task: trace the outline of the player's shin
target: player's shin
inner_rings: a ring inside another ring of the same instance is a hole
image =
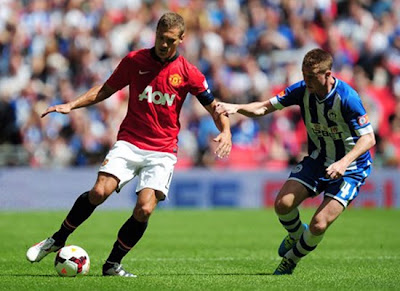
[[[96,205],[91,204],[89,200],[89,192],[85,192],[78,197],[66,218],[63,222],[59,230],[55,233],[54,233],[52,237],[55,241],[55,245],[59,246],[64,245],[69,235],[81,224],[92,214],[96,207]]]
[[[129,252],[131,248],[135,246],[137,242],[141,239],[147,227],[148,222],[141,222],[135,219],[133,214],[124,224],[121,228],[118,233],[118,237],[108,258],[105,265],[109,264],[120,263],[123,257]]]
[[[316,248],[318,244],[323,240],[324,234],[320,235],[313,235],[309,229],[306,229],[301,236],[299,240],[294,247],[285,254],[285,258],[290,258],[293,262],[297,264],[301,259],[302,258],[307,255]]]
[[[299,239],[303,232],[305,228],[300,219],[300,215],[298,209],[299,208],[294,209],[288,213],[283,215],[279,214],[278,215],[279,220],[282,225],[288,232],[290,236],[291,237],[295,239]]]

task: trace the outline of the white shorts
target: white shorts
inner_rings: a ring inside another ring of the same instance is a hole
[[[116,177],[120,180],[116,191],[119,192],[123,186],[136,176],[138,176],[137,192],[145,188],[149,188],[160,191],[166,196],[167,196],[173,173],[174,167],[177,161],[177,157],[170,153],[160,152],[140,149],[133,144],[123,141],[117,141],[107,155],[98,171],[108,173]]]

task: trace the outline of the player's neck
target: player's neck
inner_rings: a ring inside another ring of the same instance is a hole
[[[335,79],[334,77],[330,77],[326,84],[326,85],[323,90],[319,91],[320,92],[315,92],[315,96],[320,100],[324,100],[329,93],[333,90],[335,83]]]
[[[161,59],[156,53],[155,48],[156,47],[154,47],[150,49],[150,50],[152,57],[161,63],[164,64],[171,62],[178,58],[179,54],[178,51],[175,51],[173,55],[170,57]]]

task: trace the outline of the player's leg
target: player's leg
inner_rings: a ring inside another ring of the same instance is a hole
[[[285,183],[277,197],[275,203],[275,210],[282,225],[288,231],[288,235],[284,239],[278,249],[278,253],[282,258],[286,252],[292,248],[299,239],[304,230],[308,227],[307,224],[302,223],[299,215],[298,206],[306,199],[317,194],[319,191],[320,183],[319,178],[324,169],[323,162],[314,159],[310,157],[305,157],[300,163],[293,168],[287,182]]]
[[[322,185],[327,182],[319,183],[325,191],[325,196],[323,202],[317,210],[311,221],[309,229],[304,232],[300,239],[292,249],[286,253],[280,265],[275,272],[278,274],[291,274],[294,268],[301,258],[302,258],[314,250],[323,238],[324,234],[328,228],[344,210],[348,206],[351,201],[357,197],[360,187],[364,184],[366,179],[370,173],[371,168],[369,165],[364,168],[360,168],[350,171],[346,171],[345,175],[342,178],[328,181],[326,185]]]
[[[115,190],[117,188],[119,181],[117,178],[112,175],[107,173],[99,172],[96,182],[93,188],[88,192],[86,192],[79,196],[66,218],[63,222],[59,230],[52,236],[55,241],[55,245],[64,245],[66,240],[70,234],[90,216],[98,205],[102,204]]]
[[[325,197],[322,203],[311,220],[309,228],[305,230],[298,241],[293,248],[286,253],[281,263],[276,270],[274,274],[278,275],[287,274],[291,274],[299,261],[305,256],[312,252],[322,240],[327,229],[339,216],[344,211],[344,206],[336,200],[330,197]]]
[[[127,272],[122,268],[121,261],[124,256],[134,247],[141,238],[146,230],[149,218],[156,207],[159,200],[164,200],[164,193],[148,188],[143,188],[138,194],[137,202],[132,215],[124,224],[121,228],[118,233],[117,239],[109,256],[103,266],[103,275],[114,275],[128,277],[137,277],[134,275]]]
[[[30,262],[39,262],[48,254],[56,251],[66,244],[65,242],[70,234],[90,216],[98,205],[102,203],[111,195],[118,185],[119,180],[112,175],[105,173],[99,172],[95,185],[91,190],[80,195],[75,202],[67,216],[61,225],[59,230],[50,237],[44,240],[28,249],[26,256]]]
[[[121,260],[129,251],[139,241],[146,229],[149,218],[159,202],[163,200],[167,197],[175,163],[177,160],[173,154],[150,151],[145,151],[133,148],[136,153],[142,157],[144,161],[138,173],[138,182],[136,190],[138,197],[136,205],[132,216],[127,220],[118,233],[118,237],[114,245],[110,255],[103,267],[103,275],[124,276],[135,276],[121,269]]]
[[[296,243],[305,229],[307,228],[307,224],[301,223],[300,215],[298,207],[305,199],[309,197],[309,190],[302,184],[294,179],[286,181],[275,200],[275,211],[283,227],[287,230],[288,234],[283,240],[278,250],[279,256],[283,257]]]

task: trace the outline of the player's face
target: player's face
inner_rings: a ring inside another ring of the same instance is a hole
[[[155,47],[155,51],[158,57],[163,61],[164,61],[172,57],[176,54],[177,48],[183,39],[183,35],[180,35],[180,29],[176,27],[175,28],[167,29],[159,28],[156,33]]]
[[[307,67],[303,67],[302,70],[304,80],[308,89],[310,93],[315,93],[322,97],[328,93],[327,90],[327,85],[328,79],[331,73],[329,70],[324,72],[319,69],[321,68],[317,67],[311,68]]]

